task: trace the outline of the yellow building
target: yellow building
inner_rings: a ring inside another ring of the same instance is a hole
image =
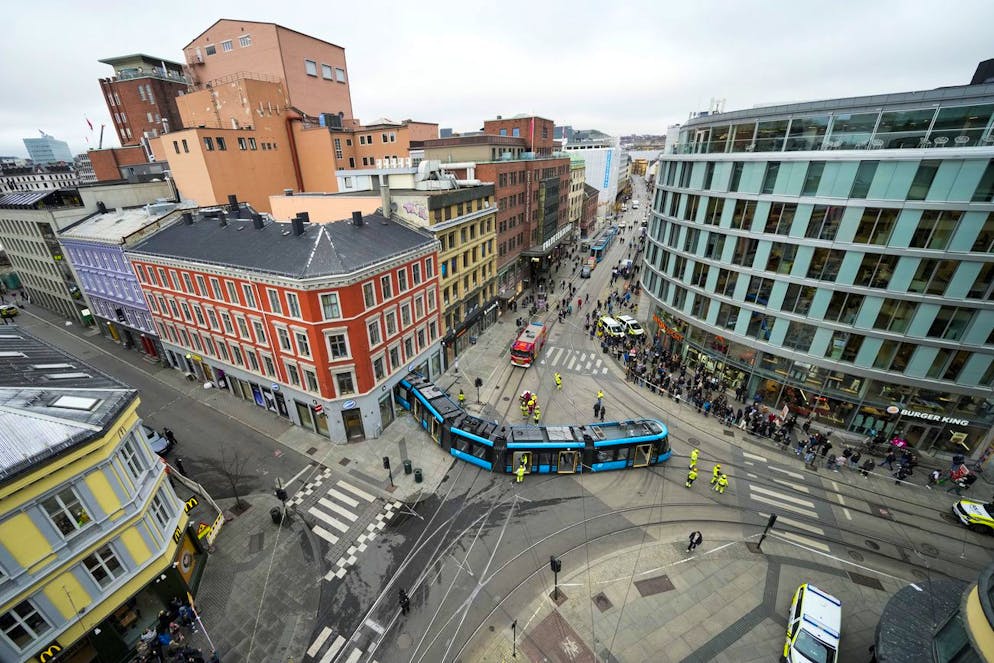
[[[186,529],[184,506],[171,487],[160,459],[150,449],[137,414],[138,392],[14,327],[6,325],[0,333],[0,504],[0,662],[122,660],[171,596],[185,596],[197,553]]]

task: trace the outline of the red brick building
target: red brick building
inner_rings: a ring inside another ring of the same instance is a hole
[[[188,84],[181,65],[142,54],[136,54],[99,60],[100,62],[112,66],[115,72],[113,77],[98,80],[109,112],[122,147],[139,145],[143,138],[152,138],[182,128],[181,120],[175,98],[185,92]]]
[[[492,135],[518,137],[524,139],[527,151],[539,156],[549,156],[555,151],[554,132],[554,121],[539,117],[520,114],[510,118],[503,118],[499,115],[496,119],[484,121],[484,133]]]
[[[127,253],[143,289],[170,365],[336,441],[355,440],[375,435],[394,420],[392,387],[413,368],[432,378],[441,373],[438,258],[436,241],[424,233],[376,215],[355,214],[352,220],[313,225],[299,217],[289,224],[267,221],[248,206],[235,204],[186,214],[182,220],[150,237]]]

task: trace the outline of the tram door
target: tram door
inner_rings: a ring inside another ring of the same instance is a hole
[[[422,424],[423,414],[423,406],[417,398],[412,397],[411,402],[412,407],[411,410],[413,416],[420,426],[424,424]]]
[[[430,434],[431,438],[438,444],[440,440],[440,436],[442,425],[433,416],[429,418]]]
[[[648,444],[640,444],[635,446],[635,455],[633,463],[633,467],[645,467],[649,465],[652,451],[652,443]]]
[[[578,467],[579,455],[579,451],[559,451],[558,458],[557,473],[575,473]]]
[[[527,451],[522,452],[520,451],[515,451],[512,455],[512,472],[516,471],[521,464],[524,464],[526,474],[530,474],[532,472],[531,457],[531,452]]]

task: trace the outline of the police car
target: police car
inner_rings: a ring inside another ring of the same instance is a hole
[[[634,317],[627,315],[618,315],[617,319],[625,328],[628,335],[635,336],[645,336],[645,331]]]
[[[994,534],[994,502],[986,504],[970,500],[961,500],[953,505],[952,510],[954,515],[965,525],[974,531],[989,534]]]
[[[841,603],[838,599],[808,583],[800,585],[794,595],[788,616],[788,625],[785,646],[780,660],[784,663],[837,663],[841,622]]]

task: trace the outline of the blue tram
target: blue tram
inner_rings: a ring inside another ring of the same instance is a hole
[[[422,376],[411,373],[394,388],[394,399],[402,407],[410,411],[435,442],[453,456],[492,472],[512,473],[523,462],[528,473],[550,473],[565,474],[645,467],[665,462],[671,455],[667,426],[661,420],[639,419],[569,426],[505,425],[481,419],[465,412],[453,398]]]

